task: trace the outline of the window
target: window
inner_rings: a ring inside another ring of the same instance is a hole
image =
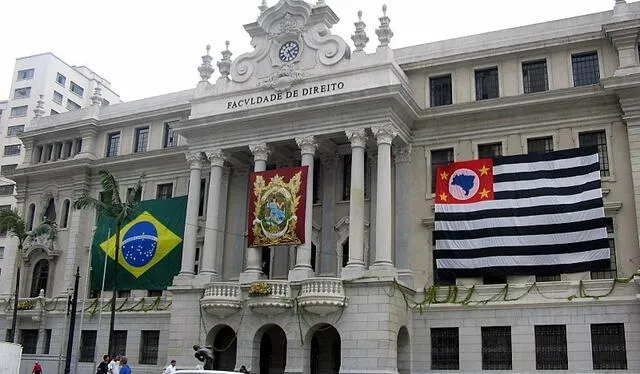
[[[499,97],[499,85],[498,68],[496,67],[485,69],[475,71],[475,80],[476,96],[476,100],[481,100],[495,98]]]
[[[161,290],[147,290],[147,296],[150,297],[161,297],[163,293],[163,291]]]
[[[0,205],[0,212],[3,211],[11,210],[11,205]],[[0,230],[0,236],[4,237],[7,235],[7,231],[5,230]],[[11,187],[13,187],[12,185]],[[3,246],[2,248],[4,248]]]
[[[478,159],[489,158],[496,158],[502,156],[502,143],[492,143],[490,144],[482,144],[478,145]]]
[[[49,354],[50,352],[50,347],[52,330],[50,329],[46,329],[45,332],[44,345],[43,350],[43,354]]]
[[[141,201],[142,193],[142,189],[138,190],[134,195],[134,187],[129,187],[128,189],[127,187],[126,197],[127,201],[135,202],[139,202]]]
[[[13,137],[18,136],[24,132],[24,125],[18,125],[14,126],[9,126],[7,129],[7,137]]]
[[[139,362],[140,364],[144,364],[157,365],[158,357],[159,335],[160,332],[156,330],[152,331],[146,331],[142,330],[141,333],[141,337],[139,357],[140,357]]]
[[[200,258],[200,248],[198,247],[197,246],[195,251],[194,268],[194,274],[196,275],[198,274]]]
[[[32,79],[34,76],[34,69],[32,68],[33,69],[29,69],[18,71],[17,79],[18,81],[23,80]]]
[[[63,228],[67,228],[68,226],[68,220],[70,212],[70,201],[66,198],[63,203],[62,211],[62,215],[60,223],[60,227]]]
[[[350,258],[349,253],[349,239],[347,239],[342,245],[342,266],[343,268],[347,266]]]
[[[0,248],[0,259],[3,259],[4,258],[4,254],[5,248],[6,247],[2,246]]]
[[[172,197],[173,193],[173,184],[171,183],[167,183],[163,184],[158,184],[157,186],[157,190],[156,199],[169,199]]]
[[[127,332],[126,330],[115,330],[114,333],[114,353],[122,356],[126,354]]]
[[[567,342],[566,333],[566,326],[562,325],[548,325],[544,326],[535,326],[536,367],[536,370],[568,370]]]
[[[10,118],[23,117],[27,115],[28,110],[28,106],[26,105],[23,106],[13,107],[12,106],[10,114]]]
[[[459,333],[458,328],[431,328],[431,370],[459,370]]]
[[[119,148],[120,137],[120,133],[119,132],[115,133],[108,134],[108,138],[107,147],[106,157],[114,157],[118,156]]]
[[[22,87],[24,88],[19,88],[14,90],[14,99],[19,99],[26,98],[30,97],[31,89],[31,87]]]
[[[148,142],[149,136],[149,127],[145,127],[143,128],[139,128],[135,130],[135,138],[134,153],[143,152],[147,151]]]
[[[624,324],[620,323],[614,323],[610,324],[591,324],[592,362],[593,361],[593,370],[612,369],[627,370],[627,364]]]
[[[38,329],[20,329],[20,343],[23,347],[22,354],[36,354],[36,350],[38,338]]]
[[[430,78],[430,106],[432,107],[452,104],[452,83],[451,74],[443,76]]]
[[[97,337],[97,330],[81,330],[80,347],[79,346],[80,352],[79,362],[93,362],[95,356],[95,352]]]
[[[4,176],[8,176],[13,175],[18,165],[16,164],[8,164],[6,165],[1,165],[0,168],[0,175]]]
[[[53,101],[58,104],[62,105],[63,95],[60,93],[56,91],[54,91],[53,96]]]
[[[173,125],[177,123],[179,121],[171,121],[173,122],[168,122],[164,124],[164,134],[163,147],[165,148],[174,147],[178,145],[178,137],[175,133],[173,129]]]
[[[33,271],[31,287],[30,293],[30,297],[35,297],[39,296],[40,290],[44,290],[46,296],[49,271],[49,261],[46,259],[40,259],[36,264]]]
[[[603,270],[599,271],[595,271],[591,272],[591,279],[613,279],[617,278],[617,266],[615,246],[615,240],[613,219],[610,217],[606,217],[606,224],[608,236],[609,245],[610,249],[610,259],[609,266]]]
[[[10,156],[19,155],[21,150],[21,145],[19,144],[13,144],[11,145],[6,145],[4,148],[4,156]]]
[[[350,200],[351,184],[351,176],[352,154],[343,155],[343,187],[342,200],[346,201]],[[364,160],[365,163],[364,168],[364,198],[367,199],[369,198],[369,189],[370,161],[366,152],[365,151]]]
[[[14,190],[14,185],[3,185],[1,186],[0,187],[0,196],[14,195],[13,194]]]
[[[431,172],[431,192],[435,194],[437,175],[437,167],[444,166],[448,165],[454,161],[454,152],[453,148],[447,148],[449,149],[433,150],[430,152]]]
[[[320,202],[321,190],[321,185],[320,181],[321,175],[321,170],[322,166],[319,158],[314,159],[313,172],[313,197],[312,202],[315,204]]]
[[[600,78],[599,71],[598,56],[596,51],[589,52],[572,55],[572,65],[574,84],[575,87],[594,84],[598,83]]]
[[[547,65],[546,59],[534,61],[526,62],[522,62],[523,82],[524,94],[547,91],[549,88],[548,84]]]
[[[66,108],[70,111],[77,110],[81,108],[81,106],[73,101],[69,99],[67,99],[67,103]]]
[[[512,358],[511,335],[511,328],[507,326],[505,327],[481,327],[482,343],[482,370],[512,370]]]
[[[547,153],[553,151],[553,139],[550,135],[549,137],[545,137],[531,138],[527,139],[527,153]]]
[[[553,274],[551,275],[536,275],[535,277],[535,281],[538,282],[544,282],[561,281],[561,275],[559,274]]]
[[[82,97],[84,92],[84,88],[83,88],[77,84],[75,82],[71,81],[69,89],[74,93],[79,96]]]
[[[205,200],[206,186],[206,179],[202,177],[200,184],[199,209],[198,212],[199,217],[204,215]]]
[[[34,203],[29,204],[29,208],[27,218],[27,224],[28,230],[33,230],[35,217],[35,211],[36,207]]]
[[[600,172],[602,177],[611,175],[610,174],[608,155],[608,151],[606,137],[606,133],[603,129],[598,131],[596,131],[581,133],[579,135],[579,147],[597,146],[600,166]]]
[[[63,75],[59,73],[57,73],[56,82],[57,83],[61,85],[61,86],[65,86],[66,82],[66,77]]]

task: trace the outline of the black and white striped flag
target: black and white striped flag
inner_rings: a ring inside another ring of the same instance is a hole
[[[435,255],[437,270],[441,275],[467,276],[532,274],[541,275],[597,270],[609,265],[610,255],[603,204],[597,148],[578,148],[554,152],[512,156],[455,163],[437,170],[435,217]]]

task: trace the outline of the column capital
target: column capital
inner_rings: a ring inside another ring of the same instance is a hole
[[[222,149],[213,149],[205,151],[205,153],[212,167],[216,166],[217,167],[223,167],[226,159],[226,155],[223,151]]]
[[[265,143],[255,143],[249,145],[249,148],[254,157],[255,162],[256,161],[264,161],[266,162],[271,151],[270,147]]]
[[[203,152],[195,151],[190,151],[185,153],[185,157],[187,161],[190,165],[194,165],[196,163],[203,161],[204,157],[205,156],[201,153]]]
[[[354,148],[358,147],[359,148],[364,148],[366,144],[366,135],[365,128],[359,128],[351,129],[344,132],[351,143],[351,147]]]
[[[301,150],[301,154],[303,155],[305,154],[314,155],[318,145],[315,140],[315,136],[307,136],[303,137],[296,137],[295,140],[297,144]]]
[[[411,161],[411,157],[412,147],[409,143],[407,145],[396,148],[394,154],[395,158],[395,162],[396,164],[403,163],[407,163]]]
[[[373,133],[376,138],[378,145],[385,144],[391,144],[392,140],[399,134],[391,125],[384,125],[382,126],[375,126],[371,128]]]

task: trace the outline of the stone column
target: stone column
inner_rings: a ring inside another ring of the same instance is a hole
[[[92,128],[81,131],[82,138],[81,136],[81,145],[77,151],[79,151],[78,157],[83,158],[96,159],[95,150],[95,145],[97,134],[97,130]],[[78,140],[75,141],[78,143]]]
[[[412,286],[410,259],[410,252],[411,225],[410,212],[411,206],[410,195],[410,188],[412,185],[410,168],[411,164],[411,145],[407,145],[397,149],[395,153],[395,247],[396,254],[395,260],[399,275],[399,279],[407,285]]]
[[[40,163],[43,163],[48,161],[48,156],[49,144],[44,144],[42,147],[42,152],[40,155]]]
[[[263,278],[261,259],[262,255],[262,248],[254,248],[248,247],[246,251],[245,271],[240,274],[240,283],[248,283]],[[266,171],[266,163],[271,150],[266,143],[257,143],[249,146],[250,150],[254,156],[254,172]]]
[[[377,140],[378,148],[377,185],[376,228],[376,259],[373,265],[375,269],[374,273],[380,274],[380,270],[393,274],[392,247],[392,211],[391,174],[391,142],[398,134],[390,125],[373,127],[372,130]]]
[[[342,271],[342,278],[350,279],[359,277],[363,275],[365,270],[364,255],[364,194],[365,182],[364,178],[366,133],[364,127],[351,130],[347,130],[346,134],[351,143],[352,152],[351,163],[351,175],[349,213],[349,257],[347,265]]]
[[[377,149],[373,149],[369,148],[367,156],[369,161],[369,179],[370,183],[369,188],[369,198],[370,202],[369,209],[369,218],[368,232],[369,242],[368,255],[365,247],[365,262],[370,266],[374,264],[376,244],[375,237],[376,233],[374,229],[376,225],[377,197],[377,173]],[[365,221],[365,231],[367,226]]]
[[[61,143],[55,142],[52,147],[52,155],[51,157],[52,161],[57,161],[58,159],[58,150],[61,146]]]
[[[318,146],[313,136],[300,137],[295,139],[301,150],[301,154],[302,158],[301,163],[302,166],[308,166],[306,197],[305,222],[305,242],[297,246],[296,255],[296,263],[293,270],[289,273],[289,279],[293,281],[306,279],[315,276],[311,264],[312,229],[313,213],[313,178],[314,158],[315,152]]]
[[[199,275],[207,281],[213,281],[218,278],[217,267],[216,263],[218,246],[217,247],[220,228],[220,210],[221,190],[225,157],[221,149],[216,149],[205,152],[210,164],[210,175],[208,195],[204,242],[202,256],[203,254],[202,266]]]
[[[335,231],[334,227],[335,221],[336,183],[336,176],[337,154],[327,154],[321,156],[321,164],[323,171],[323,176],[322,181],[323,185],[322,192],[322,221],[321,244],[317,249],[317,255],[320,258],[318,276],[336,276],[337,272],[337,267]]]
[[[186,159],[190,166],[190,171],[189,186],[186,215],[184,233],[183,250],[181,268],[178,277],[185,278],[194,278],[195,255],[197,242],[198,222],[199,205],[201,184],[201,174],[203,155],[201,152],[190,152],[186,154]]]
[[[231,192],[236,198],[237,203],[235,203],[232,211],[235,210],[234,227],[243,232],[247,229],[247,195],[248,177],[250,168],[246,166],[234,168],[232,175],[237,178],[232,178]],[[245,235],[235,235],[235,249],[233,252],[233,269],[231,279],[238,279],[243,270],[244,254],[247,242]]]

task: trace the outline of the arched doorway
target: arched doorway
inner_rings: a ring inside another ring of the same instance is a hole
[[[411,372],[410,340],[410,336],[406,327],[402,326],[398,332],[397,343],[397,368],[399,374],[410,374]]]
[[[285,370],[286,364],[287,340],[286,335],[282,329],[276,325],[270,325],[265,328],[261,338],[260,339],[260,349],[259,366],[260,374],[283,374]]]
[[[45,259],[40,259],[36,264],[33,271],[32,276],[31,286],[30,293],[30,297],[35,297],[39,296],[40,289],[44,289],[46,295],[49,273],[49,261]]]
[[[341,340],[338,332],[333,326],[326,324],[321,324],[316,329],[311,339],[310,356],[310,374],[335,374],[339,373],[341,362]]]
[[[211,331],[216,331],[212,346],[213,347],[214,357],[213,370],[230,371],[235,370],[237,350],[237,340],[235,332],[231,327],[225,325]]]

